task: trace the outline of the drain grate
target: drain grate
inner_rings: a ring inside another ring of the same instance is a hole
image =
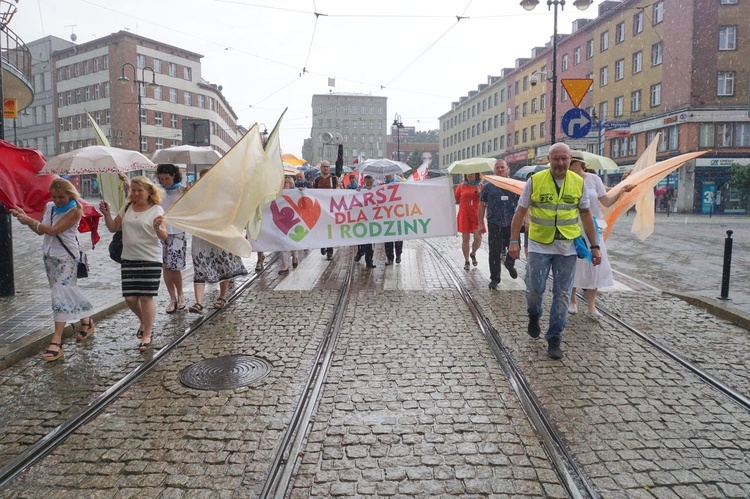
[[[259,381],[267,377],[271,369],[270,364],[264,360],[257,357],[244,355],[234,355],[204,360],[192,365],[183,370],[180,375],[180,380],[183,385],[200,390],[228,390],[243,387]]]

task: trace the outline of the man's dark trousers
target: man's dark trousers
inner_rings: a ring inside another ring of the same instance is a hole
[[[501,275],[502,255],[506,253],[506,267],[513,267],[515,262],[507,253],[510,239],[510,227],[501,227],[488,222],[489,269],[490,267],[490,279],[497,282],[501,282]]]

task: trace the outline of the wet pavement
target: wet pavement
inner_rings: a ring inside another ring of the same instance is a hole
[[[406,242],[403,264],[385,268],[382,247],[376,251],[377,269],[355,268],[353,288],[336,351],[289,497],[472,497],[566,496],[537,437],[443,265],[422,242]],[[0,491],[1,497],[132,497],[257,496],[330,316],[352,252],[343,248],[330,265],[314,250],[305,255],[298,269],[281,278],[272,267],[252,287],[102,413],[40,462]],[[747,497],[750,493],[750,415],[611,320],[594,322],[581,315],[571,316],[564,339],[565,358],[557,363],[547,358],[544,342],[527,338],[522,276],[512,281],[503,268],[501,291],[489,292],[486,248],[479,251],[480,266],[463,272],[458,237],[427,241],[448,257],[515,358],[572,451],[603,497]],[[628,218],[618,222],[608,247],[615,268],[631,276],[616,274],[617,286],[602,292],[601,305],[677,350],[695,364],[747,396],[749,392],[747,330],[735,324],[747,319],[749,290],[741,285],[750,270],[750,219],[657,218],[657,232],[642,244],[627,233]],[[0,443],[0,466],[142,362],[129,311],[115,312],[119,299],[119,268],[107,259],[104,240],[94,253],[89,291],[101,313],[93,341],[80,344],[67,340],[64,361],[48,365],[37,358],[40,347],[0,373],[0,416],[7,422]],[[179,384],[180,370],[207,358],[239,353],[258,356],[272,364],[271,376],[254,385],[231,391],[203,392]],[[40,238],[15,238],[26,274],[18,298],[0,302],[2,318],[36,309],[42,338],[52,318],[44,319],[46,283],[42,266],[25,260],[39,258]],[[724,305],[734,323],[652,287],[694,298],[711,307],[720,290],[723,243],[713,244],[728,229],[736,231],[730,301]],[[188,313],[164,315],[164,292],[158,304],[157,346],[177,337],[196,319]],[[19,324],[13,333],[2,329],[2,338],[18,337]],[[211,288],[204,303],[212,303],[216,290]]]

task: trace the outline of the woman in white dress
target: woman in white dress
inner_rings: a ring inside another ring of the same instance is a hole
[[[167,225],[168,236],[166,241],[162,241],[163,269],[163,276],[170,298],[170,302],[166,310],[167,315],[187,308],[187,302],[183,292],[183,283],[182,272],[186,267],[187,237],[184,232]],[[165,213],[183,195],[186,189],[181,184],[182,176],[178,167],[172,164],[159,164],[156,171],[159,182],[166,192],[161,202],[161,206]]]
[[[596,309],[596,299],[599,288],[611,286],[614,284],[613,275],[608,256],[603,234],[605,228],[602,207],[608,207],[615,203],[622,192],[628,192],[633,189],[633,185],[624,186],[617,194],[612,195],[608,194],[602,181],[597,175],[586,172],[587,165],[579,151],[573,151],[569,170],[584,178],[584,195],[588,196],[590,201],[590,210],[598,227],[599,240],[595,242],[587,241],[589,245],[598,245],[601,253],[601,263],[596,266],[584,259],[577,259],[575,279],[568,312],[575,315],[578,311],[576,293],[576,288],[585,289],[588,301],[588,308],[587,315],[595,320],[599,320],[602,316]]]
[[[31,218],[20,208],[11,209],[10,213],[36,233],[44,236],[43,245],[43,258],[46,272],[50,285],[54,324],[54,331],[49,347],[41,354],[44,361],[54,361],[63,357],[62,335],[66,324],[80,320],[81,324],[75,339],[79,341],[90,338],[95,330],[94,323],[89,315],[93,308],[77,285],[77,260],[73,255],[79,255],[79,245],[77,237],[78,225],[83,213],[83,208],[79,200],[80,194],[69,181],[58,178],[52,181],[49,188],[52,201],[46,204],[41,222]]]

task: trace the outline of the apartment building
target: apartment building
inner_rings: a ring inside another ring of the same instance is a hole
[[[202,55],[123,31],[78,45],[74,45],[52,37],[41,40],[39,44],[51,48],[47,58],[33,61],[35,68],[40,68],[40,80],[52,84],[54,137],[51,142],[46,130],[35,131],[32,124],[23,123],[23,146],[45,145],[46,154],[50,156],[95,144],[94,132],[85,115],[87,111],[102,129],[113,146],[140,151],[148,156],[157,149],[182,144],[182,121],[185,117],[209,120],[211,146],[223,154],[229,150],[239,138],[236,115],[222,93],[222,88],[203,79],[201,72]],[[44,104],[46,122],[50,120],[49,105]],[[46,54],[39,51],[40,58]]]
[[[741,21],[750,15],[750,4],[736,0],[656,0],[601,1],[597,19],[574,21],[571,35],[559,35],[556,74],[558,82],[566,78],[590,78],[594,82],[579,106],[587,110],[596,124],[584,139],[567,139],[560,127],[561,118],[573,105],[561,84],[557,89],[555,141],[564,140],[574,147],[613,157],[624,169],[632,165],[659,132],[658,160],[691,151],[710,150],[708,154],[687,164],[667,180],[678,195],[676,206],[679,211],[745,213],[749,208],[740,191],[731,187],[729,169],[732,163],[750,164],[750,118],[748,111],[750,78],[746,62],[750,58],[750,42],[742,38]],[[545,161],[550,144],[552,43],[532,50],[531,58],[517,59],[515,67],[506,69],[451,105],[451,110],[440,117],[441,157],[444,163],[473,156],[503,156],[513,168]],[[623,127],[609,130],[606,123],[623,123]]]
[[[366,158],[379,158],[385,156],[387,145],[387,97],[352,93],[329,93],[312,95],[312,104],[313,116],[311,134],[312,141],[309,162],[314,165],[325,159],[333,163],[337,156],[337,147],[339,143],[343,144],[345,164],[350,164],[360,155]],[[333,140],[326,140],[329,135],[333,136]]]

